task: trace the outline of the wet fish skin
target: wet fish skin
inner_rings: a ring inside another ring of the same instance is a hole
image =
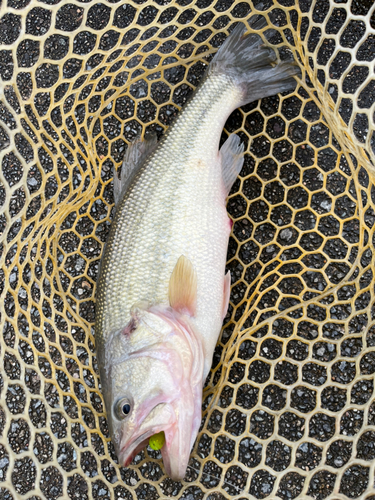
[[[157,147],[135,144],[128,152],[128,169],[102,260],[98,285],[95,332],[100,373],[110,431],[120,463],[128,465],[136,453],[146,445],[149,437],[164,430],[166,439],[162,454],[167,473],[174,479],[182,479],[186,471],[190,452],[200,425],[202,387],[211,365],[214,350],[229,301],[230,275],[225,276],[226,254],[231,225],[225,209],[227,195],[241,168],[243,148],[237,136],[231,135],[219,152],[220,136],[228,115],[240,105],[292,87],[297,69],[288,63],[271,66],[275,58],[273,50],[263,46],[255,35],[241,37],[245,27],[239,25],[214,58],[202,83]]]

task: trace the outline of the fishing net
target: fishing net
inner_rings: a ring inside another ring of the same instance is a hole
[[[375,419],[375,328],[373,250],[375,213],[374,156],[375,151],[374,108],[375,8],[371,0],[265,0],[257,6],[238,0],[102,0],[3,0],[0,15],[0,113],[1,291],[0,495],[1,499],[144,499],[173,498],[186,500],[248,498],[374,499]],[[229,196],[228,211],[234,222],[226,264],[233,278],[230,305],[204,394],[204,417],[184,482],[174,482],[165,476],[160,453],[150,449],[137,455],[131,468],[120,468],[109,440],[97,368],[93,329],[97,271],[113,212],[113,172],[120,167],[127,146],[139,133],[161,135],[200,80],[210,58],[240,19],[247,22],[254,13],[263,14],[276,31],[270,40],[282,59],[292,52],[303,69],[296,91],[257,101],[231,114],[221,139],[236,131],[247,146],[244,166]]]

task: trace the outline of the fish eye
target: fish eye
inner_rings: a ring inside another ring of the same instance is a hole
[[[131,407],[130,406],[128,403],[125,403],[122,407],[122,412],[124,415],[128,415],[130,412]]]
[[[115,414],[118,419],[121,420],[125,418],[130,414],[131,410],[131,406],[130,401],[126,398],[121,398],[115,405]]]

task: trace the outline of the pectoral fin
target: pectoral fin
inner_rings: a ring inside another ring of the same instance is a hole
[[[157,135],[153,135],[149,138],[144,140],[138,139],[128,146],[123,162],[121,176],[121,180],[115,170],[114,174],[114,199],[116,205],[134,177],[144,162],[147,156],[151,155],[157,147]]]
[[[190,316],[195,316],[196,310],[197,288],[197,277],[193,265],[189,259],[182,255],[178,260],[171,275],[169,286],[169,300],[170,306],[178,312],[187,314]]]
[[[230,296],[231,280],[231,275],[230,271],[228,271],[224,278],[224,286],[223,303],[222,316],[224,320],[228,310]]]

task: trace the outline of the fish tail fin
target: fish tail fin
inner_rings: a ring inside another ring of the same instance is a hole
[[[224,74],[230,77],[235,84],[242,90],[243,97],[239,105],[243,105],[258,99],[293,89],[296,85],[295,76],[300,74],[300,69],[294,61],[286,61],[278,62],[274,49],[266,45],[258,34],[254,32],[244,35],[246,28],[243,23],[239,23],[218,51],[212,61],[208,71],[208,75],[219,74]],[[251,25],[251,29],[261,29],[267,24],[264,18],[257,18]]]

